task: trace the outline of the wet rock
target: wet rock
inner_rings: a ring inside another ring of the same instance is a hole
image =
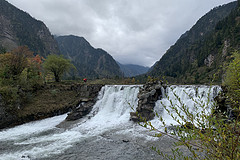
[[[228,110],[227,105],[227,100],[226,102],[227,98],[225,94],[226,92],[226,90],[224,90],[218,94],[214,99],[217,105],[216,106],[216,112],[215,110],[216,114],[218,112],[224,113],[225,111],[227,114]]]
[[[28,155],[22,155],[21,158],[21,160],[31,160],[31,157]]]
[[[125,140],[121,140],[126,143],[127,143],[131,141],[127,140],[123,139]]]
[[[228,90],[226,86],[221,86],[222,90],[214,99],[216,103],[216,107],[213,114],[218,115],[218,114],[227,116],[229,118],[226,121],[235,119],[236,118],[238,114],[235,113],[237,113],[233,106],[234,106],[231,101],[229,97],[227,96],[228,92]]]
[[[139,117],[136,112],[130,112],[130,120],[134,122],[138,122],[139,121]]]
[[[84,100],[79,104],[79,106],[72,110],[74,111],[70,112],[66,118],[67,121],[73,121],[81,118],[85,116],[91,112],[92,108],[96,101],[97,100],[92,100],[86,101],[86,99],[82,99]]]
[[[138,96],[139,100],[138,102],[138,106],[135,114],[134,112],[130,113],[131,118],[129,119],[135,122],[143,121],[147,120],[146,121],[153,119],[155,115],[154,111],[155,103],[161,96],[162,98],[162,93],[161,89],[163,86],[162,87],[162,82],[158,81],[154,81],[156,82],[151,82],[144,85],[139,91]]]

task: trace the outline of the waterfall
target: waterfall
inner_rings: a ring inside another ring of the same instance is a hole
[[[34,158],[41,158],[48,157],[53,155],[62,153],[65,150],[73,146],[76,142],[80,142],[87,138],[94,136],[97,136],[107,131],[112,130],[119,128],[123,129],[129,125],[133,125],[133,123],[128,123],[130,118],[130,113],[132,110],[132,108],[136,108],[137,104],[137,95],[139,90],[139,86],[125,86],[116,85],[112,86],[106,86],[102,88],[98,96],[98,100],[94,106],[92,111],[89,115],[78,122],[71,127],[67,129],[55,127],[59,124],[64,121],[67,115],[58,116],[39,121],[32,122],[9,129],[4,130],[0,132],[0,143],[2,148],[4,145],[4,149],[0,150],[0,155],[1,159],[6,160],[24,159],[28,159],[28,157]]]
[[[118,127],[122,125],[127,125],[125,124],[129,122],[130,117],[130,113],[137,105],[137,95],[139,90],[139,86],[119,86],[115,85],[117,86],[106,86],[101,90],[99,95],[99,99],[96,104],[95,104],[88,120],[84,123],[75,128],[75,130],[78,130],[86,132],[89,134],[94,135],[101,133],[107,130],[112,129],[117,126]]]
[[[82,145],[86,145],[89,143],[94,146],[95,143],[90,143],[92,138],[96,141],[102,140],[102,135],[117,136],[115,139],[123,137],[127,137],[130,139],[135,139],[132,137],[143,137],[140,139],[146,139],[148,131],[142,130],[144,129],[137,124],[129,121],[131,112],[136,109],[138,100],[137,96],[140,86],[136,85],[108,85],[103,87],[99,93],[98,99],[91,112],[85,117],[80,120],[76,121],[67,127],[62,127],[58,124],[65,124],[64,120],[67,114],[25,124],[12,128],[0,131],[0,157],[4,160],[12,160],[19,159],[23,160],[28,159],[51,158],[58,155],[61,157],[66,150],[73,149],[75,144]],[[173,91],[194,111],[195,107],[191,106],[198,106],[192,102],[188,95],[189,95],[194,99],[199,100],[206,104],[208,92],[210,96],[209,108],[213,103],[213,98],[218,92],[221,89],[215,85],[212,89],[206,86],[171,86],[162,91],[165,94],[161,96],[162,99],[156,102],[155,111],[162,115],[169,124],[174,122],[171,119],[166,113],[161,105],[161,102],[169,106],[168,96],[174,103],[178,103],[175,96],[174,98]],[[155,118],[152,123],[158,125],[157,118]],[[133,144],[137,146],[140,141],[136,139],[136,143]],[[135,153],[134,149],[133,155],[137,153],[137,148]],[[75,154],[81,154],[77,150]],[[123,143],[122,140],[117,143]],[[96,144],[95,148],[100,146]],[[109,139],[104,140],[109,142]],[[185,92],[189,93],[187,96]],[[144,145],[145,141],[141,144]],[[118,150],[117,146],[115,150]]]
[[[170,100],[172,101],[172,105],[177,106],[178,108],[184,104],[188,108],[190,112],[194,115],[198,113],[204,112],[204,114],[210,114],[212,108],[214,104],[214,99],[220,91],[222,89],[218,86],[206,86],[202,85],[196,86],[191,85],[187,86],[182,85],[176,86],[178,85],[175,85],[167,87],[164,93],[165,94],[162,99],[157,101],[156,103],[155,112],[163,118],[168,126],[172,125],[176,125],[178,124],[167,112],[164,108],[163,105],[164,105],[170,110],[171,110],[174,116],[177,117],[177,116],[171,108],[171,104]],[[151,122],[156,126],[161,126],[161,124],[158,119],[158,117],[154,117],[156,118]],[[203,111],[201,106],[205,106]],[[181,116],[182,115],[186,115],[182,112]],[[180,118],[180,122],[184,122],[181,120]]]

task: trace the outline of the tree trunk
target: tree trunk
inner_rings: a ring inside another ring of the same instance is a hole
[[[60,82],[60,79],[58,74],[56,73],[54,73],[55,81],[56,82]]]

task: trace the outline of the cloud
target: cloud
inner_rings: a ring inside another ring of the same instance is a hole
[[[212,9],[212,8],[225,3],[231,2],[233,0],[173,0],[169,1],[161,0],[93,0],[7,0],[12,4],[25,11],[37,19],[42,20],[49,28],[52,34],[61,35],[65,35],[72,34],[85,37],[95,48],[101,48],[105,50],[117,60],[125,64],[129,63],[150,66],[160,59],[169,47],[174,44],[181,34],[190,29],[196,22],[199,18]]]

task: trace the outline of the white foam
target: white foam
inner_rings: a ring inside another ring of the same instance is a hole
[[[66,117],[66,115],[58,116],[51,118],[26,124],[9,129],[0,132],[0,143],[14,140],[13,145],[17,147],[7,153],[1,153],[0,156],[2,160],[21,159],[22,155],[26,155],[32,158],[42,158],[50,156],[53,154],[58,154],[63,152],[77,142],[81,142],[86,138],[90,138],[93,136],[98,136],[106,132],[112,131],[116,134],[125,134],[129,136],[145,138],[147,140],[156,140],[149,135],[145,135],[149,132],[147,130],[130,121],[130,112],[136,109],[138,100],[137,95],[139,91],[139,86],[121,86],[115,85],[113,86],[104,86],[101,90],[99,94],[97,103],[93,107],[92,112],[88,115],[80,122],[67,129],[68,130],[54,127],[62,122]],[[191,95],[193,99],[202,100],[205,104],[209,86],[199,86],[197,90],[195,86],[171,86],[178,96],[189,106],[194,106],[194,102],[185,94],[184,90]],[[177,101],[174,97],[172,90],[168,88],[163,99],[157,102],[155,109],[159,114],[161,114],[168,124],[175,123],[162,107],[160,101],[166,105],[170,104],[166,97],[169,96],[175,104]],[[151,121],[153,125],[160,126],[159,122],[156,118]],[[212,89],[210,92],[211,102],[212,104],[212,98],[215,94]],[[191,110],[196,112],[196,108],[192,107]]]
[[[65,119],[66,115],[59,116],[35,122],[29,123],[19,126],[0,132],[0,141],[4,141],[13,140],[15,141],[14,145],[19,146],[26,146],[15,151],[10,152],[6,153],[0,155],[4,160],[19,159],[24,155],[26,155],[32,158],[42,158],[47,157],[53,154],[58,154],[71,147],[74,143],[79,142],[83,140],[92,136],[96,136],[106,131],[116,128],[124,128],[132,124],[129,123],[131,107],[136,108],[137,102],[137,94],[140,86],[104,86],[99,94],[99,99],[94,106],[92,112],[86,117],[92,117],[92,118],[80,123],[68,130],[61,129],[54,127]],[[41,132],[51,131],[51,129],[53,133],[47,134],[41,134]]]
[[[60,123],[66,118],[67,114],[63,114],[65,115],[56,116],[51,118],[43,119],[45,120],[36,121],[32,122],[17,126],[13,128],[7,129],[0,132],[0,141],[9,140],[13,140],[23,138],[35,133],[38,133],[42,131],[48,130],[53,128]]]
[[[91,114],[96,114],[96,115],[89,120],[85,123],[74,129],[86,132],[90,135],[96,135],[101,133],[109,129],[114,129],[112,128],[123,126],[129,123],[130,115],[131,110],[132,112],[132,108],[136,108],[137,104],[137,96],[139,89],[139,87],[133,86],[106,86],[103,88],[104,92],[103,96],[97,102],[94,106]],[[93,112],[97,112],[97,114],[96,113]]]
[[[206,86],[171,86],[166,89],[166,96],[156,102],[155,112],[157,112],[164,119],[167,126],[175,125],[179,125],[178,124],[167,112],[164,108],[162,104],[163,104],[172,112],[174,117],[177,117],[177,113],[176,115],[172,109],[171,111],[171,104],[169,100],[171,100],[173,105],[178,107],[183,105],[182,104],[186,105],[190,112],[194,114],[200,113],[203,112],[206,114],[210,114],[212,106],[213,106],[214,102],[214,98],[221,89],[219,86],[210,86],[212,87]],[[155,126],[160,129],[162,125],[157,116],[150,122]],[[180,122],[183,122],[182,119],[178,118]],[[182,111],[181,114],[182,115],[186,116]],[[199,106],[204,106],[204,111],[202,107]],[[180,102],[178,98],[178,96],[180,98]]]

